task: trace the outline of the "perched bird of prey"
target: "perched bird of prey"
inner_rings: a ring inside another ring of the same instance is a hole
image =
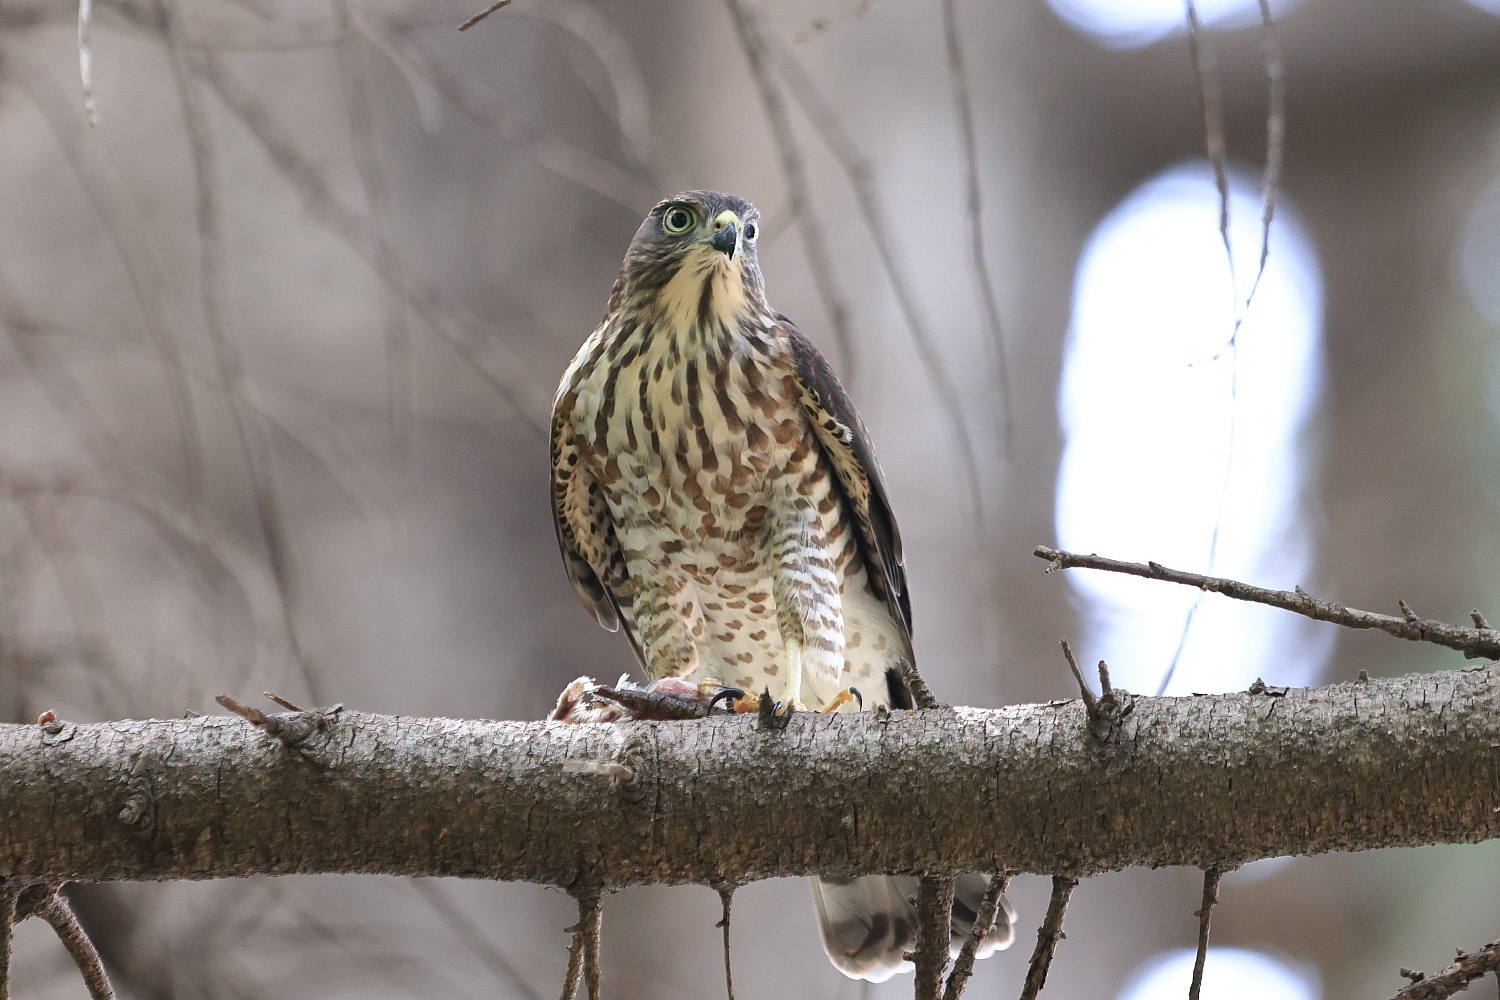
[[[842,708],[911,707],[899,663],[912,661],[911,616],[901,542],[866,429],[826,360],[790,320],[769,307],[757,258],[760,217],[753,204],[725,194],[690,190],[654,206],[630,244],[602,321],[567,368],[555,397],[551,430],[552,499],[557,533],[568,575],[580,598],[603,627],[625,631],[649,679],[719,682],[753,692],[767,690],[787,708],[827,706],[852,687],[860,696]],[[868,877],[813,880],[813,893],[825,948],[834,965],[847,976],[879,982],[906,968],[917,937],[916,878]],[[987,879],[961,876],[954,908],[954,944],[967,934]],[[981,952],[1009,945],[1014,916],[1008,905]]]

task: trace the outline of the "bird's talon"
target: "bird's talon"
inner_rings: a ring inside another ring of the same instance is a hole
[[[851,686],[836,693],[819,711],[825,714],[835,712],[847,704],[855,703],[860,711],[864,708],[862,696],[858,689]]]
[[[749,695],[743,690],[732,687],[721,687],[710,698],[708,704],[708,710],[710,714],[722,702],[728,702],[727,710],[731,712],[743,712],[752,711],[757,708],[755,696]]]

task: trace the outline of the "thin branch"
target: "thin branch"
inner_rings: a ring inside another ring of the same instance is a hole
[[[733,983],[730,939],[731,911],[736,885],[732,883],[722,883],[714,887],[721,900],[722,917],[716,926],[722,929],[723,959],[727,1000],[735,1000]]]
[[[343,711],[342,705],[308,711],[296,710],[286,715],[269,716],[257,709],[239,702],[227,694],[219,694],[215,699],[221,706],[239,716],[280,741],[289,748],[295,748],[315,734],[326,730],[331,719]],[[279,704],[286,704],[278,698],[268,695]]]
[[[81,972],[91,1000],[113,1000],[115,994],[97,949],[80,924],[64,896],[58,891],[52,893],[40,907],[37,912],[53,929]]]
[[[1032,554],[1049,562],[1048,571],[1075,568],[1094,569],[1174,583],[1224,595],[1233,599],[1272,606],[1316,620],[1328,622],[1352,629],[1376,629],[1401,639],[1431,643],[1459,651],[1471,659],[1500,660],[1500,634],[1491,629],[1462,627],[1430,619],[1403,616],[1397,617],[1354,609],[1314,597],[1299,587],[1292,592],[1272,590],[1233,580],[1172,569],[1155,562],[1133,563],[1099,556],[1066,552],[1039,545]]]
[[[1465,990],[1473,982],[1494,971],[1500,977],[1500,941],[1495,941],[1471,953],[1460,952],[1454,962],[1437,974],[1430,977],[1402,970],[1402,974],[1415,978],[1413,984],[1397,992],[1392,1000],[1443,1000]]]
[[[1273,222],[1285,151],[1286,101],[1285,69],[1281,54],[1279,35],[1268,0],[1258,0],[1262,25],[1261,52],[1268,87],[1266,131],[1266,157],[1262,174],[1262,222],[1261,245],[1256,275],[1246,298],[1244,308],[1247,313],[1254,299],[1266,270],[1269,253],[1271,227]]]
[[[901,674],[910,693],[915,707],[919,709],[935,709],[943,707],[933,694],[925,681],[917,671],[914,664],[906,658],[900,658],[896,665]]]
[[[584,954],[583,936],[584,931],[581,913],[579,922],[564,931],[572,935],[568,950],[568,963],[565,974],[560,1000],[576,1000],[582,977]]]
[[[971,976],[979,945],[993,930],[1000,913],[1004,893],[1011,879],[1010,872],[1002,872],[992,877],[978,908],[974,925],[964,942],[949,974],[942,1000],[960,1000]]]
[[[1062,930],[1064,917],[1071,893],[1078,883],[1078,879],[1070,876],[1058,875],[1053,877],[1052,892],[1044,920],[1038,932],[1037,942],[1029,964],[1019,1000],[1034,1000],[1045,984],[1049,968],[1059,940],[1065,936]]]
[[[950,875],[928,875],[922,877],[917,900],[918,916],[918,939],[915,954],[915,967],[914,1000],[940,1000],[944,982],[944,974],[949,958],[954,889],[954,877]]]
[[[602,982],[601,953],[602,893],[597,887],[579,892],[577,896],[580,914],[579,924],[582,943],[583,978],[586,985],[588,1000],[601,1000]]]
[[[1069,644],[1066,640],[1060,640],[1061,647],[1070,670],[1074,677],[1079,689],[1081,698],[1090,714],[1096,710],[1098,700],[1086,683]]]
[[[511,3],[513,0],[497,0],[493,4],[466,20],[458,26],[458,31],[465,31]]]
[[[980,296],[987,333],[986,342],[992,355],[999,392],[1000,436],[1005,455],[1012,450],[1014,433],[1012,407],[1013,395],[997,296],[990,276],[983,224],[982,193],[974,116],[965,70],[955,0],[941,0],[947,58],[955,112],[964,149],[966,176],[966,214],[971,246],[971,261]]]
[[[1230,273],[1230,293],[1233,300],[1236,334],[1241,314],[1235,277],[1235,265],[1230,238],[1230,199],[1227,172],[1227,144],[1224,121],[1222,88],[1212,47],[1205,35],[1194,0],[1186,0],[1186,14],[1189,27],[1188,40],[1194,71],[1199,84],[1203,110],[1206,152],[1220,200],[1219,230]]]
[[[766,62],[767,45],[748,7],[740,0],[726,0],[731,20],[766,114],[790,197],[790,209],[802,235],[810,274],[815,288],[828,314],[834,338],[847,378],[852,381],[857,370],[858,359],[849,322],[849,309],[829,264],[832,259],[821,223],[816,211],[802,153],[781,92],[772,78]]]
[[[1212,912],[1217,903],[1220,883],[1223,873],[1223,868],[1212,866],[1204,870],[1202,897],[1199,910],[1195,914],[1199,919],[1199,927],[1197,945],[1191,982],[1189,992],[1189,1000],[1200,1000],[1203,975],[1210,935]]]

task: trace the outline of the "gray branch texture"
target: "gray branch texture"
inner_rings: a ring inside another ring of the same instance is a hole
[[[1487,666],[1304,689],[1132,700],[1105,742],[1092,735],[1083,703],[829,716],[797,714],[783,732],[766,731],[750,715],[681,722],[576,725],[389,717],[348,712],[276,717],[296,722],[280,740],[238,717],[0,727],[0,877],[28,880],[201,879],[270,874],[351,872],[522,880],[583,889],[610,889],[638,883],[735,882],[806,873],[1021,871],[1081,876],[1133,865],[1230,866],[1262,857],[1486,840],[1500,834],[1500,667]],[[595,771],[577,761],[624,765]]]

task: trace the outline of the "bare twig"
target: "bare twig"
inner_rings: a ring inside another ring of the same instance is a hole
[[[989,270],[983,224],[982,195],[975,123],[965,71],[955,0],[941,0],[947,58],[955,112],[964,149],[966,176],[966,211],[975,281],[978,286],[988,336],[986,340],[992,355],[998,385],[1000,436],[1004,453],[1008,455],[1013,445],[1012,392],[998,301]]]
[[[1192,976],[1189,992],[1189,1000],[1200,1000],[1202,981],[1210,935],[1212,912],[1217,903],[1220,883],[1224,870],[1215,866],[1204,870],[1203,892],[1199,910],[1195,914],[1199,919],[1199,932]]]
[[[1043,923],[1039,929],[1037,941],[1023,985],[1020,1000],[1034,1000],[1043,987],[1059,940],[1065,936],[1062,930],[1063,920],[1071,893],[1078,883],[1078,879],[1070,876],[1058,875],[1053,877],[1052,893]]]
[[[113,1000],[115,994],[97,949],[80,924],[64,896],[58,891],[52,893],[40,907],[37,912],[53,929],[82,974],[90,1000]]]
[[[1233,599],[1272,606],[1316,620],[1328,622],[1352,629],[1376,629],[1405,640],[1427,642],[1462,652],[1467,658],[1500,660],[1500,634],[1491,629],[1462,627],[1430,619],[1398,617],[1353,609],[1313,597],[1299,587],[1293,592],[1271,590],[1233,580],[1172,569],[1155,562],[1133,563],[1090,554],[1086,555],[1060,551],[1046,546],[1037,546],[1032,554],[1049,561],[1048,571],[1073,568],[1094,569],[1174,583],[1222,594]]]
[[[568,948],[569,959],[565,974],[560,1000],[576,1000],[581,981],[584,961],[584,947],[583,940],[584,930],[581,912],[578,923],[564,930],[573,936]]]
[[[297,710],[286,716],[269,716],[252,706],[245,705],[225,693],[215,697],[216,702],[229,711],[240,716],[291,748],[297,747],[314,734],[325,729],[331,716],[336,715],[343,710],[341,705],[307,711]]]
[[[721,900],[722,917],[716,926],[722,929],[723,957],[727,1000],[735,1000],[732,973],[732,965],[730,943],[730,935],[731,913],[734,893],[737,887],[732,883],[722,883],[714,887]]]
[[[1256,276],[1246,297],[1244,308],[1247,314],[1265,273],[1269,254],[1270,237],[1284,158],[1286,114],[1285,68],[1281,56],[1279,36],[1270,5],[1270,0],[1259,0],[1262,27],[1261,42],[1262,59],[1268,85],[1268,100],[1266,130],[1266,157],[1262,175],[1262,223],[1261,244]]]
[[[261,695],[286,710],[292,712],[302,712],[304,709],[273,692],[269,691],[264,691]]]
[[[1491,972],[1495,972],[1500,976],[1500,941],[1495,941],[1473,952],[1465,953],[1460,951],[1456,960],[1436,975],[1428,977],[1402,969],[1402,975],[1413,978],[1413,984],[1397,992],[1392,1000],[1443,1000],[1467,989],[1470,984]]]
[[[1065,639],[1059,641],[1069,667],[1079,688],[1081,698],[1090,715],[1096,710],[1098,700],[1086,683],[1069,644]]]
[[[458,31],[465,31],[494,13],[510,4],[513,0],[497,0],[493,4],[466,20],[458,26]]]
[[[951,933],[954,887],[954,876],[922,876],[917,900],[918,914],[918,939],[915,954],[915,1000],[940,1000],[943,987],[943,979],[949,956],[948,952]]]
[[[858,362],[849,322],[849,308],[829,264],[832,258],[813,199],[800,144],[793,129],[783,96],[772,77],[766,62],[767,46],[752,13],[741,0],[726,0],[731,19],[752,77],[756,85],[778,153],[790,200],[790,209],[802,235],[810,274],[815,288],[827,311],[834,338],[847,378],[854,380]]]
[[[952,966],[941,1000],[960,1000],[965,990],[972,971],[979,945],[994,928],[1001,909],[1001,901],[1011,878],[1010,872],[996,873],[991,879],[977,911],[975,922]]]
[[[601,1000],[602,975],[601,956],[602,892],[595,888],[584,891],[577,895],[579,905],[583,955],[583,976],[587,991],[588,1000]]]
[[[912,696],[913,703],[917,709],[930,709],[941,708],[942,704],[937,700],[924,680],[917,671],[914,664],[902,657],[896,664]]]

